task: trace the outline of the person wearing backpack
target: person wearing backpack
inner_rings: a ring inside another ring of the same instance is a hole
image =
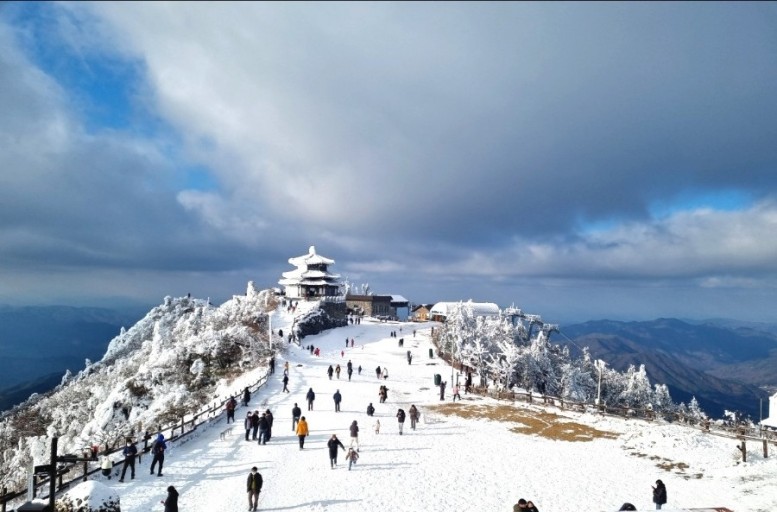
[[[235,411],[237,404],[237,402],[234,397],[230,397],[226,404],[227,420],[227,424],[231,423],[230,422],[230,418],[233,423],[235,422]]]
[[[403,431],[403,427],[406,415],[405,416],[405,412],[403,409],[399,408],[397,413],[396,415],[398,419],[399,434],[402,435]]]
[[[153,455],[153,458],[150,470],[150,474],[154,475],[154,470],[158,462],[159,464],[157,476],[159,477],[163,476],[162,471],[165,455],[164,456],[167,446],[163,434],[159,433],[155,441],[152,446],[151,450]]]

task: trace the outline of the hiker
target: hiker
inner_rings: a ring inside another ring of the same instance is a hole
[[[375,434],[379,434],[381,425],[379,420],[376,420],[375,424],[373,426],[375,433]]]
[[[121,474],[119,481],[123,483],[127,469],[129,467],[131,471],[131,479],[135,479],[135,460],[138,452],[137,448],[130,438],[126,440],[126,445],[123,450],[122,453],[125,457]]]
[[[338,445],[344,452],[345,450],[344,445],[340,441],[334,433],[326,445],[328,446],[330,465],[331,469],[334,469],[337,463],[337,451]]]
[[[151,449],[153,456],[152,463],[150,469],[150,474],[154,475],[154,470],[158,462],[159,464],[157,476],[159,477],[163,476],[162,471],[165,456],[164,454],[167,447],[165,441],[163,434],[159,433]],[[176,505],[176,511],[177,509],[177,503]]]
[[[329,378],[329,380],[332,380],[332,378],[334,371],[333,367],[330,364],[327,370],[327,374]]]
[[[283,379],[282,378],[283,386],[282,392],[289,392],[289,390],[287,386],[288,384],[289,378],[287,373],[285,373]]]
[[[315,399],[315,394],[312,389],[312,386],[307,393],[306,397],[308,405],[308,409],[309,411],[313,410],[313,403]]]
[[[259,415],[258,410],[255,410],[252,416],[252,440],[257,440],[257,435],[259,427],[259,422],[260,418]]]
[[[273,415],[269,409],[267,409],[265,413],[267,420],[268,425],[267,430],[265,441],[269,441],[271,439],[272,435],[272,429],[274,420],[274,416]]]
[[[251,397],[251,395],[248,387],[247,386],[244,390],[243,395],[243,405],[246,406],[248,405]]]
[[[171,485],[167,489],[168,494],[166,499],[160,502],[165,506],[164,512],[178,512],[178,497],[179,495],[175,487]]]
[[[101,471],[103,476],[110,480],[111,478],[111,473],[113,466],[113,462],[109,456],[107,452],[102,456],[101,463]]]
[[[357,371],[358,369],[358,374],[361,375],[362,370],[362,366],[360,365],[359,364]]]
[[[376,373],[376,378],[380,379],[381,375],[381,370],[382,370],[380,366],[377,366],[375,371]]]
[[[274,374],[275,370],[275,358],[274,356],[270,358],[269,363],[269,372],[270,374]]]
[[[385,380],[388,378],[388,371],[386,367],[384,367],[382,373],[384,381]]]
[[[461,402],[461,397],[459,392],[460,388],[458,384],[455,384],[452,390],[452,400],[454,403],[457,397]]]
[[[249,442],[249,436],[253,427],[253,419],[252,415],[250,411],[246,412],[246,417],[244,421],[245,435],[245,440]]]
[[[335,405],[335,412],[340,412],[340,403],[342,399],[339,389],[334,393],[333,398]]]
[[[533,503],[531,500],[528,500],[526,504],[526,509],[524,509],[528,512],[539,512],[537,508]]]
[[[249,505],[249,511],[256,511],[258,506],[258,499],[263,483],[263,479],[256,466],[251,468],[251,472],[248,476],[247,481],[247,489]]]
[[[302,450],[304,446],[305,437],[309,436],[309,429],[308,424],[305,417],[303,415],[299,421],[297,425],[296,431],[299,441],[299,449]]]
[[[667,500],[667,491],[665,485],[660,479],[656,481],[656,486],[652,487],[653,491],[653,501],[656,505],[656,510],[660,510],[663,504],[666,504]]]
[[[260,445],[266,445],[268,431],[269,427],[268,424],[268,420],[266,416],[266,413],[262,413],[261,417],[259,417],[258,422],[258,428],[259,432],[258,443]]]
[[[341,368],[339,364],[337,364],[335,370],[335,372],[338,380],[340,378]]]
[[[444,394],[447,383],[446,381],[442,381],[439,386],[440,388],[440,399],[441,401],[444,400]]]
[[[371,402],[368,406],[367,409],[367,415],[369,416],[373,416],[375,411],[375,409]]]
[[[409,410],[409,414],[411,422],[411,429],[414,430],[416,429],[416,425],[419,418],[419,412],[415,405],[411,405],[411,406]]]
[[[403,427],[406,415],[405,416],[405,412],[403,409],[399,408],[396,415],[398,420],[399,435],[403,435]]]
[[[411,365],[412,361],[412,354],[410,350],[409,351],[408,349],[407,354],[408,365]]]
[[[301,415],[301,410],[298,406],[296,402],[293,407],[292,410],[292,431],[296,431],[296,426],[300,419]]]
[[[352,448],[355,443],[357,452],[359,451],[359,443],[358,436],[359,428],[356,420],[354,420],[350,426],[349,431],[350,429],[350,436],[351,440],[350,447]]]
[[[226,404],[227,420],[227,424],[230,424],[230,418],[234,424],[235,421],[235,409],[237,405],[237,402],[234,397],[230,397]]]
[[[358,450],[354,452],[353,448],[349,448],[348,452],[345,458],[348,460],[348,469],[350,472],[352,465],[356,464],[357,461],[359,457]]]

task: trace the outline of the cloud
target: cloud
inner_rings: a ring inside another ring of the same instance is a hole
[[[748,282],[773,282],[776,251],[767,234],[773,227],[777,155],[777,41],[774,37],[775,10],[767,4],[548,4],[524,3],[380,4],[113,3],[51,4],[47,12],[59,25],[50,35],[73,55],[129,63],[139,75],[134,107],[124,128],[93,129],[71,89],[18,47],[6,27],[3,59],[8,123],[0,122],[0,134],[15,145],[1,157],[25,170],[4,180],[11,186],[3,199],[3,261],[40,266],[44,254],[55,254],[58,264],[136,269],[140,272],[188,271],[261,274],[272,285],[287,259],[314,244],[338,261],[338,272],[358,281],[377,281],[431,295],[437,290],[473,290],[505,302],[515,288],[538,282],[550,298],[555,287],[639,284],[664,288],[678,280],[697,290]],[[699,208],[697,197],[746,197],[735,206]],[[206,187],[191,187],[181,178],[191,168],[206,169]],[[162,125],[150,134],[133,127]]]

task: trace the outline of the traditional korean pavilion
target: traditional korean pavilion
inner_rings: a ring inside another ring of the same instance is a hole
[[[296,267],[295,270],[283,273],[279,284],[283,286],[287,299],[316,300],[340,295],[340,288],[339,275],[330,273],[327,267],[334,264],[334,260],[318,255],[314,246],[310,246],[308,254],[302,256],[290,258],[288,262]]]

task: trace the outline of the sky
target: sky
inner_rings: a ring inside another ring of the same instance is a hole
[[[163,296],[189,294],[221,302],[242,291],[250,279],[262,287],[276,286],[291,257],[306,254],[310,245],[336,262],[332,271],[377,293],[400,294],[417,304],[470,299],[520,307],[554,323],[606,318],[642,320],[664,316],[772,321],[777,295],[777,4],[772,2],[646,3],[243,3],[5,2],[0,11],[0,304],[158,304]]]
[[[660,478],[666,485],[668,501],[663,510],[713,511],[711,507],[723,507],[740,512],[770,512],[777,504],[772,482],[777,460],[772,453],[764,459],[760,443],[748,443],[748,462],[737,461],[736,440],[707,434],[687,426],[568,411],[549,406],[502,402],[461,392],[462,400],[451,404],[451,369],[439,359],[429,360],[430,328],[413,324],[364,322],[303,338],[322,350],[319,358],[295,344],[284,345],[276,360],[276,373],[253,392],[248,406],[236,408],[236,423],[228,425],[224,414],[168,447],[161,478],[149,473],[150,457],[145,454],[137,466],[135,480],[126,475],[124,484],[96,476],[97,495],[119,495],[123,511],[159,510],[171,484],[180,492],[179,507],[186,511],[246,510],[246,478],[255,465],[264,481],[258,510],[329,512],[376,510],[430,510],[456,512],[473,509],[508,512],[520,498],[532,500],[541,512],[588,511],[617,511],[625,501],[634,504],[638,510],[653,510],[651,486]],[[265,446],[246,440],[243,422],[247,410],[273,413],[272,437]],[[326,444],[334,433],[348,450],[351,445],[349,426],[357,422],[359,459],[349,471],[344,451],[338,450],[337,467],[330,469]],[[222,384],[221,396],[240,395],[244,387],[256,383],[267,369],[263,366]],[[298,402],[310,430],[301,451],[291,427],[291,408]],[[412,403],[420,410],[420,420],[414,431],[407,417],[400,436],[396,414],[400,407],[407,413]],[[328,379],[325,368],[339,363],[344,369],[348,360],[365,371]],[[95,394],[96,410],[110,409],[114,396],[104,389]],[[186,391],[169,385],[155,402],[178,403],[175,396]],[[467,418],[433,409],[441,404],[480,413]],[[450,384],[442,403],[432,383],[435,372]],[[273,313],[273,324],[287,328],[293,317],[279,310]],[[289,362],[289,393],[282,393],[282,367]],[[316,393],[312,412],[308,410],[304,397],[310,388]],[[380,404],[377,394],[380,383],[388,387],[388,400]],[[333,394],[339,390],[342,397],[341,412],[334,412]],[[375,366],[390,370],[387,380],[376,380]],[[403,348],[388,333],[393,330],[406,339]],[[343,349],[343,337],[354,337],[354,348]],[[411,365],[405,363],[407,349],[416,354]],[[376,408],[373,418],[365,414],[369,402]],[[494,421],[481,417],[489,412],[503,421]],[[41,450],[40,464],[46,463],[47,450]],[[76,486],[71,493],[85,495]]]

